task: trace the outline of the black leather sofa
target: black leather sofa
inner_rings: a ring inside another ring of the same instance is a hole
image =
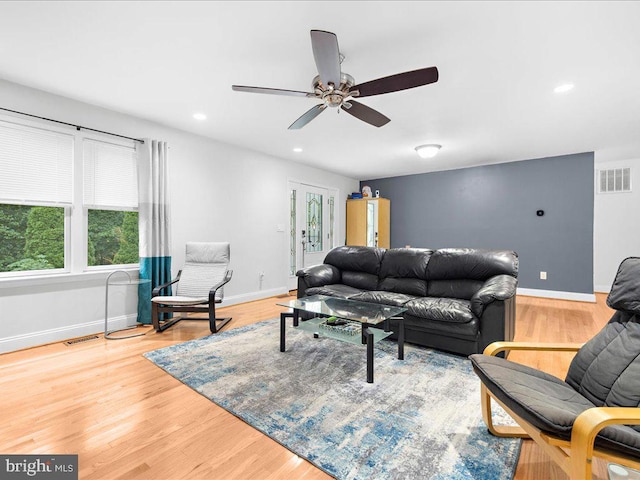
[[[298,271],[298,297],[320,294],[367,302],[401,306],[408,308],[404,315],[405,341],[462,355],[481,353],[490,342],[513,339],[515,330],[515,304],[518,268],[518,255],[513,251],[452,248],[435,250],[414,248],[384,249],[369,247],[343,246],[330,251],[322,264],[309,267]]]

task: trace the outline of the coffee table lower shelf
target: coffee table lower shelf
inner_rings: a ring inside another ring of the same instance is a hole
[[[326,321],[326,318],[313,318],[308,320],[299,322],[298,329],[312,333],[317,333],[322,337],[326,337],[358,345],[363,344],[361,332],[360,331],[355,335],[350,335],[346,333],[330,330],[321,327],[320,324]],[[379,328],[372,328],[370,329],[373,336],[373,342],[374,344],[385,338],[392,335],[393,331],[386,332]]]
[[[391,331],[385,331],[379,328],[371,328],[371,324],[361,323],[361,329],[357,334],[353,335],[346,333],[327,329],[320,327],[321,323],[326,321],[326,318],[314,318],[304,321],[299,321],[298,312],[281,312],[280,351],[282,352],[286,351],[286,319],[289,318],[293,319],[293,326],[304,331],[321,336],[356,345],[366,344],[367,348],[367,383],[373,383],[374,362],[373,357],[373,348],[374,344],[394,333]],[[398,339],[398,359],[404,360],[404,326],[402,317],[389,319],[399,321],[400,325]]]

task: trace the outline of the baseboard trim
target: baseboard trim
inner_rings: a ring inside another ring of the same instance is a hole
[[[6,353],[27,348],[53,343],[70,339],[98,333],[102,334],[104,329],[104,319],[95,321],[67,326],[57,328],[8,337],[0,339],[0,353]],[[137,314],[132,314],[109,318],[109,330],[115,330],[127,327],[135,324],[137,320]]]
[[[594,292],[601,293],[609,293],[611,289],[611,285],[595,285],[594,288]]]
[[[557,299],[586,302],[595,303],[596,299],[595,294],[590,294],[571,292],[545,290],[537,289],[517,288],[517,295]]]
[[[228,306],[262,299],[288,293],[288,288],[284,286],[280,287],[274,288],[273,289],[257,291],[228,297],[225,297],[223,301],[220,305],[221,307]]]

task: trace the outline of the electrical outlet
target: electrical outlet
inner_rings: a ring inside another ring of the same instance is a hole
[[[543,271],[541,271],[540,274],[540,279],[542,280],[546,280],[547,278],[547,272]]]

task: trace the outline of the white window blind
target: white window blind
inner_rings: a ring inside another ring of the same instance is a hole
[[[138,205],[137,166],[137,155],[135,147],[121,146],[95,140],[85,139],[83,143],[83,168],[84,172],[83,191],[84,205],[90,208],[113,209],[136,209]]]
[[[52,205],[70,205],[72,201],[72,193],[73,177],[72,173],[73,157],[73,136],[48,130],[0,121],[0,202]]]

